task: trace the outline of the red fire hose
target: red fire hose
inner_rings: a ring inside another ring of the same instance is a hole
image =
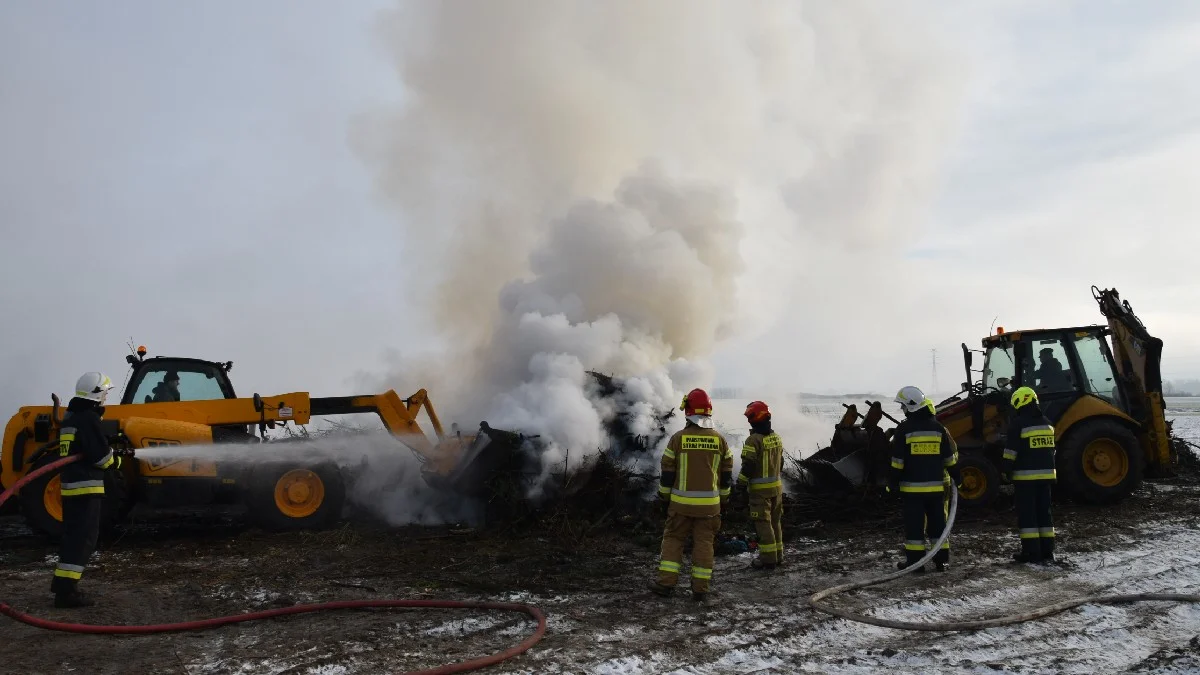
[[[77,633],[100,634],[143,634],[206,629],[229,624],[295,614],[344,609],[381,608],[452,608],[497,610],[523,612],[534,618],[538,624],[535,632],[517,645],[492,655],[426,670],[410,671],[402,675],[442,675],[472,671],[496,664],[523,653],[541,640],[546,630],[546,617],[538,607],[518,603],[478,602],[465,601],[384,599],[370,600],[337,601],[288,607],[243,614],[177,623],[142,625],[95,625],[59,622],[38,618],[19,611],[0,600],[0,613],[20,622],[43,629]],[[25,484],[42,475],[79,459],[79,454],[55,461],[29,473],[0,494],[0,506]]]

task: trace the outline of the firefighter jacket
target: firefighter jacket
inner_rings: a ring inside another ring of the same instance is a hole
[[[890,488],[905,493],[929,493],[942,492],[945,488],[945,477],[950,476],[956,485],[960,482],[957,447],[954,440],[930,410],[924,408],[908,415],[895,429],[892,441]]]
[[[662,455],[659,496],[670,501],[668,512],[688,516],[704,516],[719,515],[731,492],[733,455],[725,439],[716,430],[704,428],[689,421],[684,428],[672,435]]]
[[[61,471],[61,497],[69,497],[104,494],[104,470],[114,465],[115,458],[101,424],[103,409],[97,403],[77,396],[70,401],[59,430],[59,456],[82,455],[83,459],[67,464]]]
[[[764,497],[776,497],[782,495],[782,485],[781,476],[783,453],[783,445],[780,436],[771,430],[770,425],[763,427],[755,427],[744,443],[741,453],[741,466],[738,478],[738,483],[747,485],[750,493]]]
[[[1003,455],[1003,470],[1006,475],[1011,473],[1012,481],[1056,481],[1055,456],[1056,445],[1054,428],[1035,403],[1031,403],[1017,410],[1008,428]]]

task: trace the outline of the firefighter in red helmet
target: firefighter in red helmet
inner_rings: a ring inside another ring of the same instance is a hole
[[[750,424],[751,432],[744,443],[741,454],[741,467],[737,480],[740,487],[747,487],[750,517],[754,523],[759,539],[759,555],[752,563],[752,568],[770,570],[783,563],[782,515],[783,511],[781,472],[782,468],[783,444],[779,435],[772,429],[770,409],[763,401],[754,401],[747,405],[744,414]]]
[[[714,429],[711,400],[703,389],[693,389],[684,398],[681,405],[686,417],[685,427],[670,437],[662,457],[659,496],[669,504],[662,542],[657,581],[651,584],[651,591],[667,597],[672,594],[680,573],[685,540],[691,534],[693,541],[691,556],[691,587],[693,599],[707,604],[713,565],[715,537],[721,526],[722,506],[727,503],[732,487],[733,455],[725,439]]]

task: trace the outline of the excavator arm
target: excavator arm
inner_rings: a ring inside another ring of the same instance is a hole
[[[1152,463],[1161,465],[1169,463],[1171,455],[1170,442],[1165,416],[1165,403],[1162,397],[1161,358],[1163,341],[1151,335],[1127,301],[1122,301],[1116,289],[1100,289],[1093,285],[1092,291],[1102,313],[1107,319],[1111,331],[1117,374],[1124,386],[1129,402],[1131,416],[1139,421],[1148,434],[1147,455]]]
[[[1113,341],[1116,352],[1118,371],[1123,378],[1135,386],[1139,394],[1162,392],[1161,366],[1162,340],[1150,335],[1127,301],[1121,301],[1116,289],[1101,290],[1092,286],[1093,295],[1100,307],[1101,312],[1107,319],[1113,334]]]

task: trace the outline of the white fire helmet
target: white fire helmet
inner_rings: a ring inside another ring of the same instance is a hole
[[[77,380],[75,395],[104,405],[109,390],[113,388],[113,384],[110,378],[101,372],[93,371],[84,374]]]
[[[899,391],[894,400],[895,402],[899,403],[903,410],[908,413],[913,413],[924,407],[926,407],[932,410],[934,406],[931,401],[927,398],[921,389],[915,386],[905,386]]]

